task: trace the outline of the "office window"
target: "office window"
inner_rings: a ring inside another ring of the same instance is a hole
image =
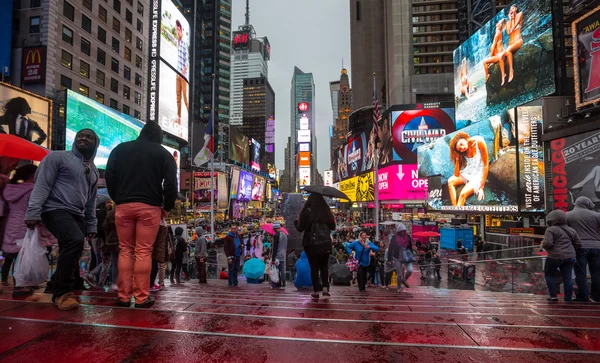
[[[116,73],[119,73],[119,61],[116,59],[111,57],[111,70]]]
[[[126,9],[126,21],[131,24],[133,23],[133,16],[132,12],[128,9]]]
[[[125,28],[125,38],[127,42],[132,43],[132,32],[129,28]]]
[[[131,61],[131,49],[127,48],[129,47],[124,47],[124,56],[127,61]]]
[[[142,58],[138,55],[136,55],[136,67],[141,69],[142,67]]]
[[[90,66],[89,64],[85,62],[80,60],[80,75],[86,78],[89,78]]]
[[[41,0],[31,0],[30,3],[30,8],[39,8],[41,5]]]
[[[89,87],[86,86],[82,84],[80,84],[79,89],[79,93],[87,97],[89,97]]]
[[[360,1],[357,1],[356,4],[356,20],[359,21],[361,20],[361,6]]]
[[[96,83],[104,87],[105,85],[105,73],[99,70],[96,70]]]
[[[103,7],[99,5],[99,17],[102,22],[107,23],[107,10]]]
[[[124,104],[123,106],[122,113],[129,115],[130,115],[130,107]]]
[[[62,40],[70,45],[73,45],[73,31],[69,28],[63,25],[62,32]]]
[[[71,4],[66,1],[64,1],[63,8],[63,15],[67,18],[72,21],[74,21],[74,8]]]
[[[113,30],[118,33],[120,33],[120,21],[115,17],[113,17]]]
[[[89,10],[92,11],[92,6],[93,8],[92,1],[93,0],[83,0],[83,6]]]
[[[123,88],[123,94],[124,98],[127,98],[125,99],[130,100],[130,89],[129,87],[124,85]]]
[[[120,14],[121,10],[121,4],[120,0],[113,0],[113,9],[116,11]]]
[[[111,78],[110,87],[111,91],[118,93],[118,91],[119,83],[117,79]]]
[[[86,16],[82,14],[82,27],[86,32],[91,33],[91,29],[92,25],[91,19]]]
[[[106,44],[106,40],[107,36],[106,32],[102,27],[98,26],[98,41],[99,39],[102,43]]]
[[[106,54],[102,49],[98,48],[97,49],[97,62],[103,65],[107,64],[106,63]]]
[[[63,50],[62,49],[61,63],[63,66],[69,69],[72,69],[72,58],[73,60],[72,54],[69,53]]]
[[[110,107],[118,111],[118,101],[114,99],[111,98],[110,101]]]
[[[87,40],[85,38],[81,38],[81,51],[82,53],[87,55],[90,56],[91,52],[91,43]]]
[[[72,87],[72,80],[69,78],[63,75],[61,75],[60,82],[61,89],[71,89]]]
[[[141,75],[136,73],[135,76],[135,85],[139,87],[142,87],[142,79]]]
[[[131,80],[131,70],[128,66],[124,66],[124,75],[123,75],[125,79],[130,80]]]
[[[134,92],[135,96],[133,97],[135,97],[134,101],[137,105],[141,105],[141,94],[137,92]]]
[[[137,30],[141,33],[143,33],[143,24],[141,20],[137,19]]]
[[[143,50],[143,41],[140,37],[136,37],[136,48],[140,50]]]
[[[141,119],[141,114],[139,110],[134,110],[134,118],[135,118],[139,120]]]
[[[29,34],[36,34],[40,33],[40,17],[38,16],[34,16],[36,17],[30,17]]]
[[[120,53],[120,41],[114,37],[112,37],[112,48],[116,53]]]
[[[99,92],[96,92],[96,94],[95,98],[96,102],[101,103],[99,104],[104,104],[104,94]]]
[[[142,17],[144,14],[144,8],[143,4],[139,1],[137,3],[137,13],[141,15]]]

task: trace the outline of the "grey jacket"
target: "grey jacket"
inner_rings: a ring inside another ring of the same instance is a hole
[[[288,239],[286,234],[281,231],[279,233],[274,236],[274,258],[282,262],[286,262],[285,261],[287,254]]]
[[[99,173],[93,162],[99,143],[99,137],[94,133],[96,137],[96,148],[90,160],[84,160],[83,156],[77,149],[74,142],[70,151],[52,151],[41,162],[35,176],[35,185],[29,201],[28,208],[25,215],[25,220],[41,220],[42,213],[58,210],[63,210],[78,216],[85,217],[86,233],[97,233],[97,227],[96,208],[97,188]],[[90,171],[86,175],[86,168],[83,162],[89,162]]]
[[[576,248],[581,248],[582,244],[578,234],[575,230],[567,225],[567,214],[561,210],[556,210],[549,213],[546,219],[549,226],[546,230],[542,246],[547,252],[549,258],[560,259],[570,259],[576,257]]]
[[[202,258],[200,257],[206,258],[207,256],[207,243],[206,239],[202,230],[198,231],[198,228],[196,229],[197,237],[195,241],[195,258]]]
[[[579,197],[575,203],[575,207],[572,211],[567,213],[567,224],[577,232],[582,242],[583,248],[600,249],[600,213],[594,211],[595,205],[588,197]]]

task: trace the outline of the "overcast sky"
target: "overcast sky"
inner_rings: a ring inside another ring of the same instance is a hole
[[[290,100],[291,80],[295,65],[307,73],[313,73],[315,88],[316,132],[318,140],[317,166],[321,173],[329,167],[329,155],[330,151],[329,127],[334,122],[329,91],[329,81],[339,80],[343,59],[345,68],[350,70],[349,0],[250,0],[250,22],[254,27],[258,37],[267,36],[271,45],[271,59],[269,63],[269,81],[276,95],[276,163],[279,170],[284,168],[284,151],[290,131]],[[238,26],[244,23],[246,0],[232,0],[232,31],[237,30]]]

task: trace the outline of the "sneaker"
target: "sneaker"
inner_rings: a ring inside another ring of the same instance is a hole
[[[72,293],[67,293],[63,295],[54,299],[54,303],[59,309],[60,310],[66,311],[67,310],[71,310],[79,307],[79,303],[74,297]]]
[[[547,301],[550,302],[558,302],[558,297],[551,297],[547,298]]]
[[[94,276],[90,273],[85,273],[83,276],[83,280],[91,287],[96,288],[96,282]]]
[[[12,297],[15,298],[26,297],[31,295],[34,293],[34,289],[32,288],[21,288],[17,287],[13,290]]]
[[[600,302],[600,299],[596,299],[591,296],[589,296],[589,301],[595,303],[596,303]]]
[[[161,291],[162,289],[160,285],[156,285],[156,283],[151,289],[150,287],[150,291]]]
[[[397,292],[400,293],[403,291],[401,287],[400,289],[397,289]]]
[[[151,296],[149,296],[145,302],[140,304],[135,303],[135,308],[149,308],[153,306],[155,302],[155,298]]]
[[[8,281],[2,281],[1,285],[2,284],[4,286],[9,286],[9,285]]]
[[[110,290],[113,292],[118,292],[118,285],[114,284],[113,284],[110,286]]]
[[[402,283],[406,288],[410,288],[409,284],[405,281],[402,282]]]
[[[131,302],[130,301],[126,302],[121,301],[118,297],[116,300],[116,305],[120,307],[129,307],[131,306]]]
[[[311,296],[312,298],[318,300],[320,296],[320,295],[317,291],[316,293],[312,293]]]
[[[327,288],[324,288],[322,293],[323,297],[329,297],[331,296]]]

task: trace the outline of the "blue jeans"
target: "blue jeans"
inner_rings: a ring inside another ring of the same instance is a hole
[[[228,285],[231,286],[237,286],[238,284],[238,273],[240,265],[240,256],[237,256],[233,258],[231,263],[228,262]]]
[[[600,301],[600,249],[593,249],[583,248],[576,250],[577,256],[577,262],[574,268],[575,270],[576,280],[578,288],[577,299],[580,300],[587,301],[590,296],[596,301]],[[588,264],[591,277],[591,294],[588,286],[587,275],[587,270]]]
[[[576,258],[566,259],[560,259],[546,258],[545,266],[544,269],[545,277],[550,297],[555,298],[557,297],[557,290],[555,276],[557,269],[560,270],[564,286],[564,301],[571,301],[573,293],[573,280],[572,276],[573,272],[573,268],[576,262]]]

